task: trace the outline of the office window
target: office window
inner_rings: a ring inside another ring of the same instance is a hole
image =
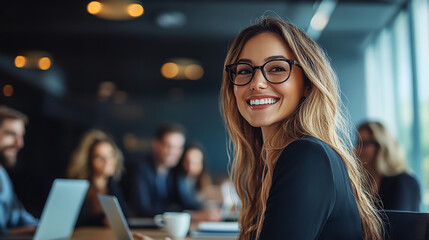
[[[365,58],[366,72],[366,84],[367,100],[368,118],[372,120],[377,120],[386,124],[394,133],[396,136],[396,119],[388,116],[395,116],[396,108],[394,102],[394,85],[393,68],[392,64],[393,62],[391,50],[392,48],[392,32],[388,29],[384,29],[379,34],[373,43],[366,50]]]
[[[413,123],[414,119],[413,102],[413,97],[412,80],[413,82],[412,66],[409,22],[408,14],[406,11],[402,11],[395,20],[392,27],[394,44],[392,51],[394,55],[394,63],[395,95],[396,93],[395,101],[397,108],[396,117],[398,130],[397,139],[404,148],[406,152],[409,168],[416,169],[412,162],[413,156]]]
[[[399,13],[391,24],[380,31],[372,40],[365,51],[367,110],[368,119],[378,120],[384,123],[398,140],[406,152],[408,166],[414,175],[418,178],[422,191],[422,211],[429,211],[429,86],[429,27],[429,5],[427,0],[417,0],[410,2],[409,7]]]
[[[420,158],[423,164],[422,173],[423,177],[421,182],[423,190],[423,202],[425,211],[429,211],[429,91],[428,93],[429,85],[429,41],[428,43],[429,35],[429,5],[427,0],[416,0],[411,3],[411,8],[413,19],[414,34],[415,54],[416,65],[415,68],[415,89],[417,93],[417,96],[415,100],[416,104],[416,109],[418,109],[417,131],[420,139],[420,152],[416,152],[416,157]]]
[[[392,53],[393,45],[392,29],[384,29],[377,35],[372,44],[367,47],[365,54],[366,78],[367,108],[368,112],[367,115],[369,119],[383,122],[392,132],[397,137],[396,125],[396,112],[397,108],[395,102],[395,83],[393,61],[394,54]]]

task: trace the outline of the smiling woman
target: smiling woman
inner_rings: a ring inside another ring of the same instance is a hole
[[[245,29],[237,36],[230,49],[225,61],[225,71],[221,92],[222,106],[225,119],[234,147],[232,177],[243,206],[239,218],[241,228],[239,239],[341,239],[381,239],[382,235],[381,221],[376,212],[371,196],[368,192],[362,168],[354,155],[350,139],[346,133],[346,124],[341,112],[337,78],[324,53],[316,43],[295,26],[276,18],[267,17],[261,19],[258,23]]]

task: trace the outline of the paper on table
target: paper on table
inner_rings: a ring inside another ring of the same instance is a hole
[[[196,238],[217,238],[215,239],[224,238],[234,238],[234,239],[238,237],[238,232],[213,232],[195,231],[191,231],[190,234],[191,237]]]
[[[238,235],[239,231],[239,227],[238,222],[200,222],[197,229],[190,232],[190,236],[192,237],[205,238],[203,237],[214,238],[236,238]]]
[[[200,222],[198,225],[198,230],[201,231],[220,232],[239,232],[239,227],[238,222]]]

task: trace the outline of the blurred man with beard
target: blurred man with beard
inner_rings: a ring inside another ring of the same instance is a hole
[[[10,108],[4,106],[0,106],[0,236],[5,235],[24,234],[34,232],[37,221],[33,216],[26,211],[14,192],[12,183],[5,168],[11,168],[15,166],[18,152],[24,145],[23,137],[25,133],[25,125],[28,121],[27,117],[22,113]]]

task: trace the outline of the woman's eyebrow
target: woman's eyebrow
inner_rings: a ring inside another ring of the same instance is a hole
[[[253,62],[249,59],[240,59],[236,62],[248,63],[252,63]]]
[[[264,59],[264,61],[269,61],[275,59],[287,59],[282,55],[273,55],[275,56],[271,56]],[[252,60],[248,59],[240,59],[236,62],[248,63],[252,63]]]
[[[275,59],[286,59],[284,56],[280,55],[275,55],[273,56],[272,56],[265,58],[265,61],[269,61]]]

